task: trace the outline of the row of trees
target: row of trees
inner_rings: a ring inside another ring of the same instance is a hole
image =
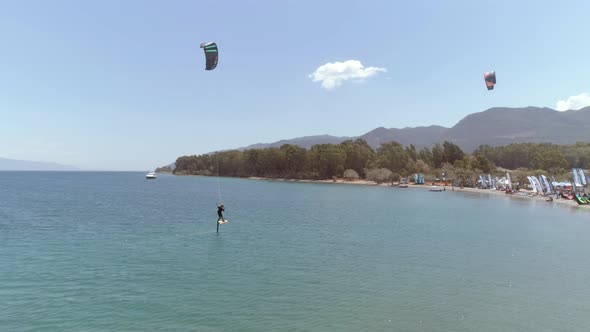
[[[412,145],[405,147],[396,142],[384,143],[376,151],[363,139],[345,141],[340,144],[322,144],[313,146],[309,150],[293,145],[285,144],[279,148],[253,149],[242,151],[235,150],[195,156],[184,156],[177,159],[174,173],[188,175],[213,175],[239,177],[253,176],[275,178],[312,179],[327,179],[338,177],[374,179],[380,181],[394,179],[416,173],[432,174],[436,170],[449,169],[453,167],[468,170],[477,170],[490,173],[494,167],[484,155],[467,155],[456,145],[450,142],[434,145],[432,149],[424,148],[418,150]]]
[[[256,177],[301,179],[364,178],[378,182],[391,181],[416,173],[424,173],[434,178],[444,172],[447,178],[476,179],[475,175],[481,173],[495,173],[497,167],[515,170],[525,173],[529,170],[536,170],[554,175],[563,174],[564,170],[571,167],[586,168],[590,160],[590,143],[580,143],[573,145],[533,144],[514,144],[498,147],[482,146],[470,154],[466,154],[456,145],[447,141],[441,144],[435,144],[432,149],[424,148],[418,150],[412,145],[405,147],[396,142],[384,143],[376,151],[363,139],[345,141],[340,144],[322,144],[313,146],[308,150],[298,146],[286,144],[279,148],[253,149],[242,151],[233,150],[203,155],[184,156],[177,159],[174,173],[186,175],[213,175],[237,177]]]
[[[482,155],[497,166],[509,169],[525,168],[530,169],[540,169],[550,171],[554,171],[566,168],[581,168],[586,169],[590,167],[590,143],[579,143],[571,145],[537,144],[529,143],[524,143],[520,144],[513,144],[505,146],[496,147],[492,147],[485,145],[478,148],[473,155]]]

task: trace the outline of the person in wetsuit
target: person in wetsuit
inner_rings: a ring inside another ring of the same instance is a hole
[[[224,204],[220,204],[219,206],[218,204],[218,208],[217,212],[218,216],[218,220],[216,221],[224,221],[225,223],[225,220],[223,216],[224,208]]]

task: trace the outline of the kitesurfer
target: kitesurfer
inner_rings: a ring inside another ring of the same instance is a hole
[[[217,206],[218,210],[217,209],[218,218],[217,222],[221,221],[225,222],[224,216],[223,215],[224,209],[224,205],[223,203]]]

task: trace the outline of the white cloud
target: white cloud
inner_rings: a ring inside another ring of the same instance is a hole
[[[317,68],[309,77],[315,82],[322,81],[321,86],[327,90],[331,90],[341,85],[348,80],[361,80],[375,75],[381,72],[387,72],[386,68],[370,67],[364,67],[360,61],[356,60],[347,60],[349,61],[339,62],[327,63]]]
[[[569,97],[565,100],[559,100],[556,104],[556,110],[561,111],[574,110],[578,110],[585,107],[590,106],[590,93],[581,93],[581,94]]]

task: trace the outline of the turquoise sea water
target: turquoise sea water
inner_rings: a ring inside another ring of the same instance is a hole
[[[219,183],[229,222],[215,234],[217,183],[216,178],[160,176],[156,181],[146,181],[143,173],[118,173],[0,172],[0,331],[586,331],[590,325],[590,212],[540,202],[455,192],[434,193],[423,190],[323,184],[304,184],[222,178]]]

